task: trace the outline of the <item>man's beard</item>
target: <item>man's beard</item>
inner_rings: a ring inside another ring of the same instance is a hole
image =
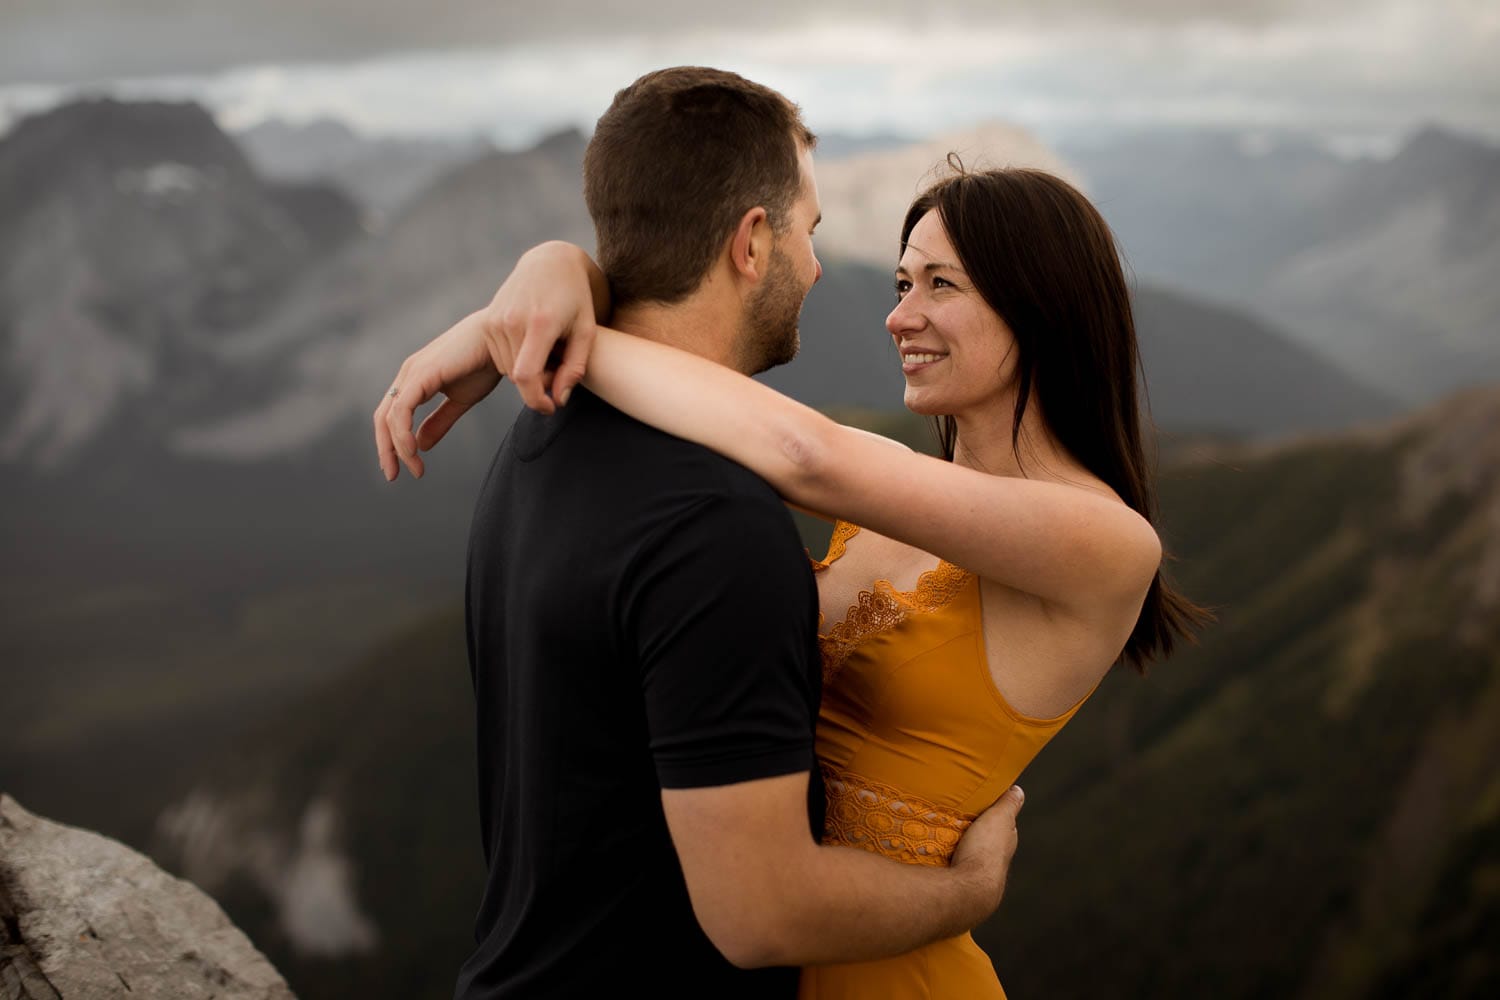
[[[799,347],[798,321],[807,290],[800,287],[791,257],[778,249],[774,249],[765,281],[748,304],[741,326],[739,349],[742,360],[739,370],[755,374],[786,363],[794,359]]]

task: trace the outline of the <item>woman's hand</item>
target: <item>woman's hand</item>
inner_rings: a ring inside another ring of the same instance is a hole
[[[404,361],[390,389],[373,414],[374,430],[380,465],[388,481],[396,479],[402,462],[419,479],[425,468],[419,452],[433,448],[465,412],[489,394],[505,374],[513,379],[527,405],[543,413],[553,412],[553,398],[564,404],[573,387],[583,378],[594,338],[596,308],[602,318],[608,312],[608,287],[603,275],[583,250],[570,244],[552,241],[527,251],[486,308],[469,315]],[[414,411],[440,393],[446,397],[413,435]],[[559,340],[565,340],[563,356],[554,371],[546,364]]]
[[[488,395],[512,364],[507,341],[489,336],[485,310],[468,315],[444,333],[404,361],[392,385],[374,413],[374,434],[380,466],[388,481],[396,479],[402,462],[416,479],[421,477],[425,467],[418,451],[432,448],[468,409]],[[440,392],[447,398],[425,419],[415,436],[412,431],[415,410]]]
[[[553,413],[555,404],[564,406],[573,388],[583,379],[594,340],[596,324],[607,320],[610,310],[608,283],[599,268],[580,247],[555,240],[531,249],[521,258],[486,310],[486,324],[492,336],[505,340],[515,367],[507,372],[528,407],[542,413]],[[558,341],[566,341],[555,371],[547,367]]]

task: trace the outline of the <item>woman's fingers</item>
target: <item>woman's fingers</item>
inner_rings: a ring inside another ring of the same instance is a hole
[[[584,378],[588,360],[595,340],[596,328],[593,316],[585,311],[575,318],[571,334],[566,341],[564,351],[553,381],[552,398],[560,405],[566,405],[573,388]]]
[[[488,324],[493,338],[506,344],[515,363],[506,373],[516,386],[526,407],[550,415],[581,377],[591,347],[594,319],[594,291],[588,270],[592,265],[576,246],[551,241],[526,251],[495,295],[488,310]],[[548,364],[561,341],[566,341],[563,360],[570,366],[559,382],[549,377]],[[554,391],[548,392],[549,379]]]
[[[415,478],[421,478],[425,470],[413,430],[416,409],[434,397],[441,387],[441,381],[435,367],[435,361],[419,352],[404,366],[401,380],[394,389],[395,395],[389,397],[385,423],[394,453]]]
[[[389,421],[389,412],[396,398],[399,398],[400,386],[411,365],[412,359],[410,356],[401,366],[391,387],[382,398],[373,415],[373,428],[379,465],[388,482],[393,481],[399,474],[400,463],[392,437]]]
[[[374,431],[381,468],[388,481],[396,478],[402,463],[419,479],[426,468],[419,452],[435,445],[464,413],[492,391],[510,364],[510,347],[503,337],[490,335],[484,310],[466,316],[405,361],[391,387],[374,412]],[[435,421],[424,420],[418,433],[413,433],[416,410],[441,393],[447,398]]]
[[[450,398],[443,400],[422,422],[416,433],[416,444],[419,451],[429,451],[441,440],[469,408],[467,404],[461,404]]]
[[[566,326],[557,315],[539,306],[528,313],[525,324],[511,324],[503,331],[515,358],[515,364],[510,376],[528,408],[546,414],[553,413],[555,408],[544,387],[544,375],[547,361],[555,345],[566,331]]]

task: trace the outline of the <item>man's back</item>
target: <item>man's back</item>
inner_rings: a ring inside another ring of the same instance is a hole
[[[489,876],[476,927],[477,949],[459,976],[458,997],[594,996],[640,982],[658,995],[791,996],[795,970],[737,971],[721,957],[696,924],[662,811],[660,789],[721,785],[813,769],[812,740],[819,692],[815,587],[789,517],[767,485],[739,466],[641,425],[581,390],[552,418],[524,411],[498,454],[480,497],[471,531],[467,603],[469,652],[477,704],[480,812]],[[810,782],[810,829],[822,830],[821,781]]]

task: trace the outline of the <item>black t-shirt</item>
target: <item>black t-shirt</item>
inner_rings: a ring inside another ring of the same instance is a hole
[[[711,452],[641,425],[580,388],[567,407],[549,418],[524,410],[501,447],[480,495],[470,535],[466,628],[477,709],[480,817],[489,875],[476,924],[477,949],[462,968],[455,993],[459,1000],[611,996],[641,988],[653,997],[792,997],[796,969],[739,970],[722,957],[696,923],[662,811],[660,789],[712,786],[810,770],[809,835],[822,832],[823,800],[812,748],[821,677],[816,647],[817,591],[790,516],[764,480]]]

